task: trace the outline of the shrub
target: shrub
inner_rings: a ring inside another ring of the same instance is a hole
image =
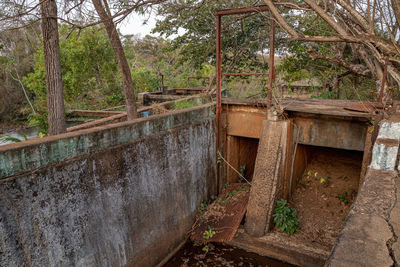
[[[294,234],[295,232],[299,230],[299,222],[297,216],[297,211],[289,206],[287,202],[287,200],[282,199],[278,201],[277,200],[277,204],[273,214],[275,226],[280,229],[281,232],[286,233],[290,235]]]
[[[173,107],[173,109],[178,110],[186,109],[189,108],[196,107],[197,105],[194,101],[188,100],[182,100],[184,101],[180,101],[174,102]]]

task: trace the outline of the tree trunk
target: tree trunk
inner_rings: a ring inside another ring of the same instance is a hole
[[[110,14],[106,12],[102,3],[101,0],[91,0],[101,20],[105,27],[109,37],[112,46],[117,58],[119,66],[123,81],[123,90],[125,98],[127,111],[128,120],[131,120],[137,117],[136,105],[135,98],[135,94],[130,70],[129,65],[124,52],[121,41],[118,34],[117,30]],[[104,2],[106,6],[106,8],[108,3]],[[102,1],[108,1],[104,0]]]
[[[393,8],[393,12],[396,18],[397,25],[400,26],[400,0],[391,0],[392,8]]]
[[[42,19],[42,32],[43,36],[44,52],[46,75],[47,97],[48,118],[49,128],[48,135],[54,135],[64,133],[66,132],[66,126],[64,108],[63,88],[61,66],[59,41],[57,15],[57,6],[55,0],[48,0],[46,1],[41,1],[40,4]]]

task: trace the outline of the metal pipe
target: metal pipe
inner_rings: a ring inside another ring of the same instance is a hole
[[[255,79],[257,78],[251,79],[252,78],[248,79],[241,79],[229,78],[225,78],[221,80],[224,81],[235,81],[233,80],[242,81],[267,81],[270,79]]]
[[[221,141],[222,135],[221,130],[222,132],[221,125],[221,88],[222,74],[221,63],[222,65],[221,58],[221,15],[217,15],[216,41],[216,85],[217,93],[216,91],[217,97],[217,135],[217,150],[220,151]]]
[[[249,7],[237,8],[220,10],[217,11],[217,15],[223,16],[228,15],[235,15],[240,14],[251,13],[267,11],[269,10],[267,6],[265,5],[262,5],[258,6]]]
[[[275,20],[272,18],[270,21],[270,45],[269,66],[269,81],[267,99],[267,109],[270,109],[272,106],[272,91],[275,78],[274,58],[275,56]]]
[[[257,76],[261,76],[268,75],[268,73],[222,73],[222,75],[227,76],[253,76],[251,75]]]
[[[162,88],[164,88],[164,74],[160,73],[161,77],[161,80]]]

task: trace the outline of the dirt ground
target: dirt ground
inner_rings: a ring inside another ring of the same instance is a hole
[[[311,160],[306,168],[302,178],[297,180],[297,184],[290,201],[291,206],[298,210],[298,214],[300,229],[293,237],[304,240],[324,249],[330,250],[333,246],[336,239],[343,225],[344,221],[357,194],[363,153],[359,152],[321,148],[313,148],[311,152]]]

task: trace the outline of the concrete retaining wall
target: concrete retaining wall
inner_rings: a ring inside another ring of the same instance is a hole
[[[215,131],[213,104],[187,110],[83,131],[7,146],[0,149],[0,266],[153,266],[159,262],[183,240],[193,221],[194,213],[201,200],[216,192]]]

